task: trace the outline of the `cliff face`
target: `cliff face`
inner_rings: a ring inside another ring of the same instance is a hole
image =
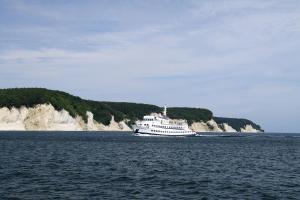
[[[262,132],[262,131],[251,126],[253,125],[249,124],[248,124],[243,127],[241,127],[241,131],[239,131],[235,129],[226,123],[218,124],[212,119],[213,120],[211,120],[207,122],[194,122],[190,127],[193,131],[198,132],[228,132],[233,133],[237,132],[252,133],[257,133]]]
[[[259,125],[247,119],[230,118],[218,117],[213,117],[213,120],[222,128],[220,129],[226,130],[229,132],[235,131],[240,132],[263,132],[263,131]]]
[[[86,112],[87,118],[86,123],[81,116],[72,117],[66,110],[57,111],[51,104],[40,104],[33,107],[29,107],[13,108],[10,109],[6,107],[0,108],[0,130],[18,130],[22,131],[26,130],[37,131],[131,131],[132,129],[123,121],[117,122],[114,120],[114,116],[112,116],[109,125],[105,125],[94,120],[93,112]],[[190,128],[197,132],[238,132],[229,125],[225,123],[221,124],[218,124],[212,119],[206,122],[195,122],[191,124]],[[250,125],[252,124],[247,124],[246,126],[241,128],[241,132],[261,132]]]
[[[91,112],[87,112],[87,123],[85,123],[81,116],[72,117],[67,111],[63,110],[59,111],[55,110],[51,104],[40,104],[33,107],[22,107],[18,109],[14,108],[9,109],[5,107],[0,108],[0,130],[32,130],[37,131],[41,130],[60,131],[93,131],[100,130],[107,131],[105,130],[114,131],[127,131],[131,130],[124,121],[119,122],[115,122],[114,118],[112,117],[110,124],[107,126],[97,122],[93,119],[93,115]]]

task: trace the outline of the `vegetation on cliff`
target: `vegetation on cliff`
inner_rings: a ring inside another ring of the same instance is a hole
[[[79,114],[86,121],[86,111],[91,111],[94,115],[95,120],[106,125],[110,123],[112,114],[117,122],[127,119],[129,124],[132,124],[135,120],[140,119],[144,116],[153,112],[159,113],[162,112],[162,108],[154,105],[136,103],[116,102],[93,101],[81,99],[80,97],[74,96],[64,92],[39,88],[15,88],[13,89],[0,89],[0,107],[13,107],[20,108],[21,106],[32,107],[38,104],[46,104],[44,103],[52,104],[56,110],[60,110],[64,109],[70,113],[74,117]],[[212,117],[212,112],[206,109],[196,108],[178,108],[174,107],[172,108],[168,108],[168,117],[176,119],[186,119],[190,125],[194,121],[209,121]]]
[[[247,125],[251,125],[254,128],[258,130],[262,130],[260,126],[251,121],[247,119],[228,118],[220,117],[213,117],[213,119],[218,123],[216,124],[221,124],[226,123],[233,128],[238,131],[241,131],[241,128],[243,128]]]

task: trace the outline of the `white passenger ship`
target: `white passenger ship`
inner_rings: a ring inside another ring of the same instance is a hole
[[[195,136],[197,132],[190,130],[186,121],[187,120],[173,120],[167,117],[167,109],[165,106],[164,109],[163,115],[159,114],[160,115],[147,115],[143,117],[143,120],[139,121],[138,120],[134,126],[133,125],[134,132],[138,135],[147,135],[168,136]]]

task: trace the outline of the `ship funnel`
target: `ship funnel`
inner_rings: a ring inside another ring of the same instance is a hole
[[[167,107],[165,105],[164,108],[163,115],[166,116],[167,116]]]

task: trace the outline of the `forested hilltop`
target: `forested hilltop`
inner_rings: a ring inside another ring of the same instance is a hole
[[[112,114],[116,122],[119,122],[125,119],[129,120],[127,124],[132,124],[137,120],[142,118],[143,116],[154,112],[158,113],[162,113],[162,108],[154,105],[138,103],[118,102],[95,101],[82,99],[79,97],[71,95],[62,91],[50,90],[42,88],[14,88],[10,89],[0,89],[0,107],[16,108],[20,108],[21,106],[32,107],[39,104],[52,104],[56,110],[60,110],[64,109],[69,112],[71,116],[75,117],[76,115],[80,115],[85,120],[87,120],[86,113],[88,111],[93,112],[95,120],[105,125],[109,125]],[[222,123],[226,122],[237,130],[249,123],[254,127],[261,129],[258,125],[248,120],[243,119],[221,118],[215,118],[210,110],[201,108],[171,107],[168,110],[168,117],[175,119],[186,119],[189,124],[202,121],[205,122],[214,119]]]
[[[20,108],[21,106],[32,107],[38,104],[50,103],[57,110],[66,109],[73,117],[80,114],[86,121],[86,112],[89,111],[93,113],[95,120],[106,125],[110,124],[111,116],[113,115],[116,122],[118,122],[128,118],[132,123],[138,119],[142,119],[143,116],[154,112],[161,113],[163,108],[153,105],[137,103],[117,102],[94,101],[82,99],[79,97],[71,95],[62,91],[50,90],[42,88],[15,88],[13,89],[0,89],[0,107],[13,107]],[[174,118],[186,119],[190,124],[194,121],[209,121],[212,117],[212,112],[206,109],[196,108],[168,108],[168,113],[169,117]]]

